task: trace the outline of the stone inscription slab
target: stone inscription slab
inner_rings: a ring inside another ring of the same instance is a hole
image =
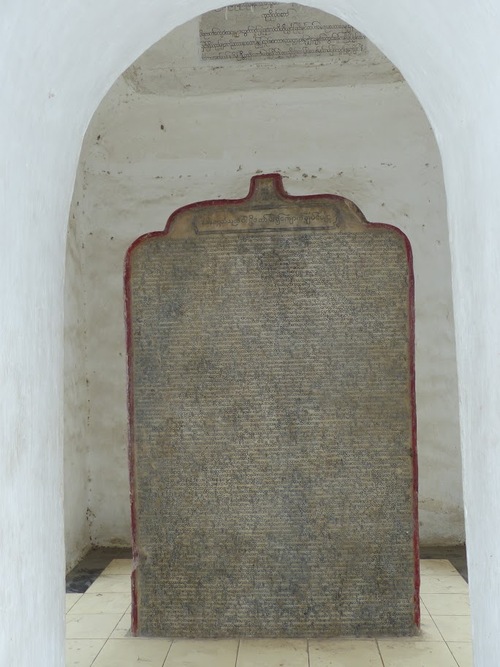
[[[365,54],[368,41],[364,35],[345,22],[320,10],[293,3],[272,3],[246,3],[231,5],[209,12],[201,16],[199,33],[203,60],[239,60],[284,59],[301,57],[330,58],[344,59]]]
[[[408,241],[396,228],[368,223],[351,201],[329,196],[296,198],[285,195],[278,175],[255,177],[246,200],[202,203],[177,211],[165,231],[140,238],[128,252],[126,277],[129,353],[130,456],[134,551],[134,630],[139,635],[176,637],[310,637],[410,635],[418,625],[418,587],[416,575],[416,504],[411,267]]]

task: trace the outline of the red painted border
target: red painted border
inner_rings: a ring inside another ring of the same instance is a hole
[[[284,189],[281,173],[273,173],[252,176],[248,195],[239,199],[221,199],[196,202],[179,208],[169,216],[164,230],[145,234],[136,239],[127,250],[124,271],[125,293],[125,318],[128,379],[127,384],[128,419],[128,445],[133,566],[131,579],[132,595],[132,614],[131,633],[136,636],[138,628],[137,595],[138,597],[136,568],[138,563],[136,500],[135,477],[135,449],[133,445],[134,423],[133,370],[133,352],[131,330],[131,296],[130,287],[131,265],[131,255],[136,246],[148,239],[167,235],[179,214],[189,210],[210,207],[241,204],[250,200],[254,194],[259,180],[272,178],[276,193],[285,200],[300,201],[323,199],[340,202],[348,202],[360,214],[361,220],[365,219],[359,208],[351,201],[338,195],[328,194],[306,195],[297,196],[288,194]],[[408,294],[410,389],[412,431],[412,458],[413,480],[412,496],[414,529],[413,534],[414,564],[414,620],[416,627],[420,627],[420,578],[419,555],[417,430],[415,375],[415,320],[413,255],[409,239],[398,227],[383,223],[371,223],[365,222],[371,227],[384,228],[397,232],[404,240],[408,266]]]
[[[125,301],[125,320],[127,363],[127,396],[128,418],[128,452],[131,519],[132,557],[131,589],[132,603],[131,634],[136,637],[138,627],[137,604],[137,576],[136,569],[138,565],[137,529],[135,491],[135,451],[133,438],[134,430],[134,407],[133,384],[133,352],[131,326],[132,321],[131,310],[130,276],[131,272],[131,251],[140,239],[137,239],[127,251],[125,260],[124,275]]]

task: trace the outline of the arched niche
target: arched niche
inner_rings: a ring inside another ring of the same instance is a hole
[[[20,655],[50,664],[62,664],[62,583],[59,579],[63,570],[61,413],[63,348],[62,333],[64,242],[68,209],[83,133],[100,100],[117,76],[154,42],[181,23],[216,6],[209,0],[187,3],[152,2],[145,13],[131,0],[119,3],[108,0],[97,7],[34,3],[28,13],[24,4],[3,8],[6,18],[1,61],[6,73],[3,157],[7,162],[8,183],[2,202],[6,222],[1,267],[5,298],[2,303],[5,371],[2,386],[6,459],[17,464],[2,468],[2,487],[8,496],[1,519],[7,547],[1,553],[3,568],[11,573],[6,592],[9,612],[1,629],[7,639],[6,662],[19,662]],[[496,435],[500,428],[497,342],[499,325],[497,305],[498,265],[498,120],[496,95],[499,11],[486,0],[479,2],[471,22],[469,3],[450,1],[437,6],[428,0],[419,4],[391,2],[381,7],[367,0],[318,0],[314,4],[341,17],[369,36],[398,66],[417,95],[435,131],[443,161],[451,235],[452,267],[461,406],[461,426],[476,665],[493,665],[498,652],[498,567],[500,543],[495,525],[499,514]],[[42,558],[36,563],[27,556],[35,547]],[[26,445],[22,459],[18,457],[19,442]],[[23,515],[23,531],[19,529],[19,514]],[[44,132],[39,131],[40,118],[44,120]],[[47,575],[39,579],[40,566]],[[34,601],[32,589],[40,592]]]
[[[297,48],[298,57],[262,57],[258,38],[248,48],[249,58],[240,59],[237,38],[232,53],[225,45],[220,59],[203,58],[204,35],[220,22],[221,12],[213,12],[185,23],[153,45],[117,80],[99,106],[86,133],[69,221],[66,288],[67,364],[66,440],[67,462],[67,558],[72,563],[87,540],[99,545],[130,544],[128,496],[126,383],[122,272],[125,250],[138,235],[161,228],[172,210],[196,200],[245,195],[249,177],[263,171],[280,171],[291,194],[336,193],[356,201],[369,219],[396,225],[408,235],[414,249],[416,284],[416,339],[417,399],[420,471],[420,531],[422,544],[457,544],[464,540],[458,421],[458,406],[450,263],[444,189],[439,152],[425,114],[399,71],[373,44],[348,25],[335,31],[342,22],[332,15],[303,7],[296,20],[323,22],[320,34],[343,37],[342,30],[354,33],[353,39],[320,42],[320,48],[335,44],[331,54],[314,57],[307,50],[308,33],[282,48]],[[260,25],[252,11],[253,21],[239,12],[227,25]],[[284,24],[277,12],[275,21],[264,20],[263,26]],[[267,44],[271,54],[277,45]]]

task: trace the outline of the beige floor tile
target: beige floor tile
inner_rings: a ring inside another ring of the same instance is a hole
[[[471,642],[471,621],[469,616],[443,616],[433,615],[433,619],[442,635],[445,641],[467,642]]]
[[[464,579],[460,576],[443,576],[425,575],[421,577],[420,595],[431,593],[432,594],[447,594],[449,593],[468,594],[468,586]]]
[[[240,643],[236,667],[308,667],[307,640],[283,639],[242,639]]]
[[[104,570],[102,574],[105,575],[130,575],[132,568],[132,559],[114,559]]]
[[[66,607],[66,612],[69,612],[71,609],[81,596],[83,594],[77,593],[66,593],[66,599],[65,597]]]
[[[472,644],[468,642],[448,642],[448,646],[455,658],[458,663],[459,667],[473,667],[473,661]]]
[[[125,612],[130,605],[131,594],[123,593],[85,593],[75,604],[71,611],[72,613],[87,614],[112,613],[117,613],[121,615]]]
[[[131,611],[129,608],[123,615],[119,622],[117,626],[117,629],[130,629],[132,617],[131,619]]]
[[[428,593],[422,595],[421,598],[427,610],[431,616],[438,615],[453,615],[466,616],[470,615],[469,595],[465,594],[438,594]]]
[[[231,640],[174,640],[165,663],[165,667],[235,667],[238,648],[238,639]]]
[[[143,665],[149,667],[163,667],[165,659],[169,650],[171,644],[171,640],[155,639],[126,638],[124,639],[109,639],[104,646],[91,667],[138,667],[138,665]]]
[[[424,612],[421,616],[420,632],[419,636],[414,638],[402,639],[402,641],[412,641],[417,640],[423,642],[427,642],[444,641],[441,634],[438,629],[431,616]]]
[[[375,640],[359,640],[339,639],[337,640],[309,640],[309,651],[310,667],[384,667]]]
[[[73,614],[71,611],[66,617],[66,639],[107,639],[116,626],[122,616],[121,614]]]
[[[130,629],[131,625],[131,610],[129,609],[124,614],[111,634],[110,638],[116,639],[117,638],[131,637]]]
[[[105,643],[105,639],[70,639],[66,640],[65,655],[65,667],[90,667],[93,661]]]
[[[110,640],[111,639],[134,638],[133,637],[131,633],[130,627],[126,628],[120,628],[116,627],[113,631],[110,636]]]
[[[378,643],[383,661],[384,667],[457,667],[455,659],[444,642],[425,642],[402,640],[379,640]]]
[[[461,576],[459,572],[455,568],[448,560],[434,559],[424,559],[420,561],[420,570],[421,576]]]
[[[128,616],[131,620],[132,608],[132,603],[130,603],[126,610],[125,614],[128,614]]]
[[[131,597],[131,580],[130,575],[125,575],[113,574],[111,575],[101,574],[91,586],[87,590],[86,594],[99,593],[126,593]]]

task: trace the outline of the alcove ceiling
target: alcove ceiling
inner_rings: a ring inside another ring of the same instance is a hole
[[[256,4],[246,3],[212,11],[183,24],[153,45],[126,70],[122,77],[135,91],[142,94],[171,95],[199,95],[252,89],[325,87],[403,81],[401,73],[366,37],[336,17],[320,10],[296,4],[274,3]]]

